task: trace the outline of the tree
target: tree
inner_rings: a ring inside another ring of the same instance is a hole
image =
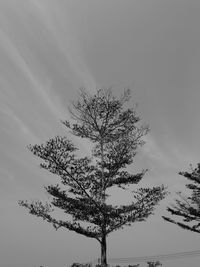
[[[81,89],[78,101],[74,102],[70,110],[74,123],[67,121],[62,122],[74,136],[89,139],[93,145],[91,156],[79,157],[74,153],[77,149],[74,144],[65,137],[56,136],[45,143],[40,145],[30,145],[29,148],[34,154],[42,159],[41,167],[60,177],[60,184],[46,186],[45,189],[52,197],[51,203],[43,203],[40,201],[31,202],[20,200],[19,204],[29,210],[29,213],[35,215],[52,224],[56,229],[63,227],[87,237],[96,239],[101,244],[101,265],[106,267],[107,263],[106,253],[107,249],[106,242],[106,238],[110,233],[134,222],[145,221],[149,215],[153,213],[154,208],[165,195],[165,188],[161,186],[151,188],[142,188],[135,190],[132,204],[119,206],[108,204],[106,202],[109,196],[107,191],[112,187],[117,186],[124,190],[128,189],[129,185],[138,184],[146,172],[146,169],[136,174],[131,174],[123,169],[132,163],[138,147],[144,143],[142,137],[148,133],[149,127],[139,124],[140,119],[136,114],[135,107],[125,108],[130,96],[130,91],[126,89],[121,97],[115,97],[110,89],[99,89],[96,93],[92,95]],[[54,210],[53,207],[59,208],[65,213],[69,215],[66,220],[60,220],[52,216]]]
[[[159,262],[161,261],[155,261],[157,262],[151,261],[149,261],[148,263],[147,261],[148,267],[154,267],[161,266],[163,265]]]
[[[176,199],[174,204],[167,208],[168,212],[169,212],[174,216],[179,216],[182,220],[182,222],[174,220],[168,217],[164,216],[162,217],[167,221],[173,223],[179,226],[184,229],[200,233],[200,162],[195,169],[191,165],[191,170],[188,172],[180,172],[179,174],[185,177],[191,181],[192,183],[187,184],[186,187],[191,190],[192,190],[192,194],[188,197],[184,197],[181,193],[177,193],[179,194],[179,199]]]

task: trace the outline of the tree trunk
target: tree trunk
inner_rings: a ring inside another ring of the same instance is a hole
[[[103,215],[103,222],[102,231],[101,248],[101,267],[107,267],[107,252],[106,235],[106,222],[105,215]],[[101,173],[102,171],[101,180],[101,200],[102,204],[105,204],[105,184],[104,167],[103,165],[104,161],[104,151],[103,140],[102,138],[100,143],[101,149]]]
[[[102,237],[101,244],[101,267],[107,267],[107,254],[106,250],[107,251],[106,236],[106,235]]]

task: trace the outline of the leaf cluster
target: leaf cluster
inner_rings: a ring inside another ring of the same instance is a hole
[[[180,192],[179,194],[178,192],[179,198],[175,200],[175,204],[174,204],[167,208],[167,209],[172,215],[180,217],[182,221],[173,220],[172,218],[164,216],[162,217],[167,221],[176,224],[181,227],[181,228],[200,233],[200,164],[198,164],[196,168],[190,167],[191,170],[188,172],[180,172],[179,174],[187,178],[192,183],[187,184],[186,187],[191,190],[191,195],[187,197],[183,196]]]

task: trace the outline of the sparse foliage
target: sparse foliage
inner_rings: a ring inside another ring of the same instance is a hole
[[[163,265],[159,262],[161,261],[149,261],[148,263],[147,261],[148,267],[154,267],[161,266]]]
[[[191,170],[188,172],[180,172],[179,174],[185,177],[191,181],[191,183],[187,184],[186,187],[191,190],[192,190],[192,194],[188,197],[184,197],[180,192],[179,194],[179,198],[175,200],[175,204],[174,204],[167,208],[167,209],[173,216],[177,216],[181,218],[182,222],[175,220],[172,219],[168,217],[164,216],[162,217],[167,221],[173,223],[179,226],[184,229],[199,233],[200,233],[200,162],[195,169],[191,165]]]
[[[134,175],[125,170],[126,166],[131,164],[139,146],[144,144],[143,138],[148,132],[148,127],[140,124],[140,119],[136,114],[135,108],[124,108],[130,97],[130,93],[127,89],[120,98],[115,97],[110,90],[99,89],[94,95],[89,94],[83,90],[80,91],[80,97],[77,102],[74,102],[71,111],[72,117],[76,122],[71,124],[68,120],[62,122],[70,131],[73,135],[90,140],[93,145],[92,157],[78,157],[76,153],[77,149],[74,144],[65,137],[58,136],[49,140],[45,144],[37,145],[30,145],[29,148],[34,154],[43,160],[40,166],[52,173],[60,177],[60,184],[46,186],[45,189],[52,197],[51,204],[44,204],[40,201],[33,202],[23,201],[19,201],[20,205],[28,209],[31,214],[35,215],[52,224],[57,229],[61,227],[66,228],[77,233],[97,240],[101,245],[101,266],[107,266],[106,251],[106,237],[112,232],[132,223],[144,221],[153,213],[154,208],[165,195],[165,188],[161,186],[150,188],[141,188],[134,191],[133,196],[133,200],[131,204],[118,206],[107,204],[108,194],[107,189],[116,186],[124,190],[128,189],[130,185],[138,184],[146,172],[146,169]],[[53,207],[61,209],[67,215],[66,220],[57,219],[52,215],[54,210]]]

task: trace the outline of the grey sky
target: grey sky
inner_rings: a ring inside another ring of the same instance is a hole
[[[66,134],[59,120],[70,117],[67,110],[68,102],[77,97],[76,90],[83,86],[92,92],[99,86],[108,87],[113,86],[114,92],[119,93],[125,87],[131,88],[133,92],[132,101],[139,104],[138,111],[145,122],[150,124],[151,131],[146,140],[146,144],[139,153],[137,159],[138,166],[151,169],[144,179],[147,184],[166,184],[172,192],[181,189],[186,181],[182,177],[177,175],[178,171],[187,169],[190,163],[195,164],[199,162],[200,110],[200,74],[200,2],[196,0],[65,0],[0,0],[0,134],[1,138],[0,169],[0,267],[25,267],[29,266],[62,267],[75,261],[82,262],[97,258],[99,254],[99,246],[92,240],[81,237],[71,232],[62,230],[55,232],[51,226],[32,216],[17,205],[17,200],[22,199],[46,198],[42,186],[56,179],[52,176],[38,168],[39,161],[25,148],[30,143],[40,143],[57,134]],[[163,222],[160,216],[164,212],[163,207],[172,199],[171,195],[157,210],[155,216],[148,221],[112,234],[108,241],[108,257],[129,257],[197,250],[200,245],[199,236]],[[184,266],[178,262],[165,262],[163,266]],[[192,267],[198,267],[199,257],[192,261]],[[87,153],[87,146],[83,143],[79,143],[81,149]]]

